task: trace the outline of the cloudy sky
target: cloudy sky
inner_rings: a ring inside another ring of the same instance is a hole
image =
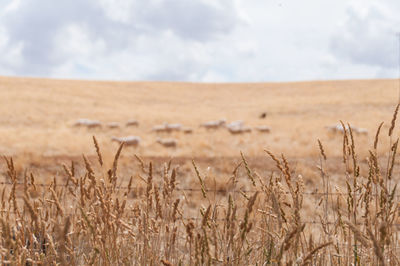
[[[397,34],[400,30],[400,0],[367,0],[153,0],[0,0],[0,75],[30,76],[81,79],[194,81],[199,82],[284,81],[367,78],[394,78],[398,77],[399,45]]]

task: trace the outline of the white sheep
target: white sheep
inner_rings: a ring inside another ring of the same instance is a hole
[[[263,125],[265,126],[258,126],[254,128],[259,132],[266,133],[270,133],[271,129],[270,127]]]
[[[237,134],[248,133],[252,131],[252,130],[250,127],[244,126],[244,122],[241,120],[237,120],[239,121],[236,121],[229,123],[226,127],[231,134]]]
[[[166,132],[170,132],[170,129],[166,126],[169,124],[165,123],[162,125],[157,125],[152,128],[152,132],[153,131],[157,133]]]
[[[203,127],[207,129],[217,129],[225,125],[226,121],[225,119],[221,119],[216,121],[212,121],[206,122],[201,124],[200,127]]]
[[[97,120],[83,119],[78,119],[74,124],[74,126],[79,126],[77,127],[84,126],[85,126],[89,128],[101,128],[102,126],[101,122]]]
[[[368,130],[364,128],[355,128],[355,132],[358,134],[363,135],[368,135]]]
[[[180,131],[182,129],[182,125],[177,123],[173,124],[170,124],[166,123],[165,125],[168,131],[171,132],[176,131]]]
[[[231,127],[227,127],[228,131],[232,134],[238,134],[249,133],[253,130],[249,127],[235,126],[229,126]]]
[[[173,139],[163,139],[157,138],[157,143],[158,143],[164,146],[164,147],[168,147],[175,148],[177,145],[177,140]]]
[[[121,144],[123,143],[127,146],[133,146],[135,147],[139,145],[141,140],[140,137],[136,136],[127,136],[125,137],[114,137],[110,138],[113,139],[111,140],[117,142]]]
[[[245,123],[241,120],[237,120],[239,121],[234,121],[225,126],[228,128],[233,127],[231,128],[239,127],[239,128],[243,126],[244,124]]]
[[[157,125],[152,128],[152,131],[159,133],[163,132],[168,133],[174,132],[174,131],[178,132],[182,130],[182,125],[177,123],[175,124],[171,124],[165,123],[161,125]]]
[[[139,122],[136,120],[128,120],[126,123],[127,128],[129,126],[137,126],[135,127],[139,126]]]
[[[328,131],[335,133],[343,133],[344,131],[344,129],[342,125],[340,124],[336,124],[338,125],[327,126],[325,127],[329,130]],[[345,130],[348,130],[349,129],[348,125],[345,125]]]
[[[111,129],[119,128],[120,127],[119,123],[115,122],[111,122],[107,124],[107,127]]]
[[[344,131],[342,124],[336,124],[338,125],[326,126],[327,129],[333,133],[344,133]],[[358,128],[354,126],[350,126],[350,127],[352,131],[353,132],[357,134],[363,135],[367,135],[368,134],[368,130],[364,128]],[[349,127],[346,123],[345,128],[345,130],[348,131],[349,131]]]

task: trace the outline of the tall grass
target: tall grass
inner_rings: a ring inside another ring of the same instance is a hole
[[[37,177],[27,172],[18,173],[11,158],[6,158],[8,185],[4,185],[1,192],[1,222],[0,257],[3,264],[22,265],[66,265],[298,265],[399,265],[399,201],[396,193],[397,185],[393,178],[398,144],[398,140],[391,141],[385,166],[381,167],[382,161],[378,158],[377,149],[382,123],[378,128],[374,143],[367,159],[367,169],[362,169],[351,128],[343,123],[343,128],[348,128],[343,135],[343,170],[337,169],[331,174],[326,169],[326,164],[329,159],[321,141],[317,142],[321,154],[317,170],[322,178],[322,186],[317,193],[308,193],[314,189],[306,187],[303,176],[297,174],[283,154],[279,156],[267,150],[266,154],[276,165],[277,172],[262,176],[252,169],[245,156],[241,154],[241,163],[234,169],[231,179],[220,189],[211,188],[200,168],[193,162],[192,180],[195,187],[185,190],[180,187],[179,170],[170,162],[164,164],[162,171],[154,171],[154,165],[136,156],[141,173],[138,179],[120,174],[118,162],[124,146],[120,145],[109,170],[105,165],[98,142],[93,138],[98,161],[94,163],[83,155],[84,171],[77,171],[75,164],[63,165],[65,180],[55,179],[47,186],[38,186]],[[334,186],[332,174],[340,173],[345,179],[345,187]],[[397,106],[387,138],[392,138],[396,120]],[[239,168],[243,168],[247,176],[245,180],[237,175]],[[312,207],[312,218],[309,210],[303,209],[306,203]],[[369,173],[362,177],[361,172]]]

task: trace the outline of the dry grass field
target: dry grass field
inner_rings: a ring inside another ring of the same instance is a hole
[[[306,157],[318,155],[316,143],[317,137],[326,145],[328,156],[340,156],[341,151],[336,148],[339,137],[329,134],[325,126],[337,124],[342,120],[355,126],[368,129],[370,137],[374,135],[378,125],[382,121],[389,122],[397,100],[397,84],[395,80],[375,80],[248,84],[208,84],[141,82],[110,82],[76,81],[0,77],[0,154],[15,155],[26,153],[48,156],[94,154],[90,142],[92,135],[96,136],[101,144],[112,150],[117,148],[117,144],[111,144],[110,140],[112,136],[136,135],[142,137],[142,142],[135,152],[144,156],[204,156],[208,157],[237,156],[240,149],[249,156],[262,156],[264,147],[291,157]],[[249,126],[268,125],[271,129],[271,134],[255,133],[233,136],[226,130],[209,131],[198,127],[202,122],[226,118],[227,122],[242,120]],[[155,142],[157,135],[151,132],[151,127],[165,122],[181,124],[193,128],[194,132],[191,136],[179,133],[171,135],[178,140],[178,147],[174,149],[165,149]],[[122,124],[122,129],[95,129],[91,130],[74,128],[72,124],[79,118],[99,120],[105,123],[118,122]],[[138,128],[124,126],[125,121],[135,119],[141,123]],[[359,137],[360,143],[364,144],[372,138]],[[268,113],[266,119],[260,119],[259,115],[264,112]],[[365,155],[368,148],[360,144],[360,148]]]
[[[398,90],[396,80],[375,80],[248,84],[202,84],[184,83],[75,81],[0,77],[0,153],[4,158],[0,165],[1,174],[0,259],[3,264],[18,265],[318,265],[400,265],[399,227],[400,205],[396,185],[400,178],[396,157],[398,129],[396,125]],[[230,121],[243,120],[248,127],[266,125],[272,129],[269,133],[255,132],[233,135],[224,128],[208,131],[199,124],[220,119]],[[165,122],[182,124],[193,129],[193,134],[152,132],[152,127]],[[356,134],[355,130],[347,130],[343,133],[331,133],[326,127],[341,121],[368,130],[368,134]],[[130,135],[139,136],[141,141],[136,148],[111,142],[112,136],[121,137]],[[104,124],[102,128],[73,127],[76,120],[82,118],[98,120]],[[159,138],[176,138],[177,147],[164,147],[155,141]],[[124,127],[131,118],[139,121],[139,127]],[[109,122],[118,122],[122,127],[111,129],[105,126]],[[375,136],[381,122],[380,136]],[[267,118],[259,118],[264,111]]]

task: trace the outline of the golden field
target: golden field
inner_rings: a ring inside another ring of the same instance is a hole
[[[0,154],[5,156],[1,164],[0,262],[7,265],[298,265],[400,265],[400,259],[400,204],[396,185],[399,180],[398,163],[396,159],[399,128],[396,124],[398,92],[396,80],[331,81],[251,84],[208,84],[153,82],[113,82],[79,81],[0,77]],[[199,127],[200,123],[219,119],[230,121],[242,120],[250,127],[266,125],[272,129],[270,133],[253,132],[233,136],[225,129],[209,130]],[[193,129],[193,134],[151,132],[152,127],[165,122],[182,124]],[[80,128],[72,125],[79,118],[121,123],[121,128]],[[330,133],[326,126],[338,124],[339,120],[369,131],[366,135],[347,130],[343,133]],[[142,140],[137,148],[111,142],[111,136],[139,136]],[[177,139],[177,148],[164,147],[155,141],[158,137]],[[131,119],[139,120],[139,127],[124,127],[125,122]],[[384,122],[378,139],[375,135],[380,122]],[[268,113],[264,120],[259,117],[262,112]]]
[[[249,156],[263,156],[265,148],[281,153],[285,153],[288,157],[306,157],[318,155],[316,142],[318,138],[325,144],[329,156],[339,156],[341,151],[336,148],[341,138],[329,134],[325,126],[337,124],[342,120],[355,126],[368,129],[370,137],[374,135],[380,122],[385,121],[384,129],[388,127],[398,96],[397,82],[392,80],[329,81],[313,82],[246,84],[208,84],[153,82],[112,82],[78,81],[0,77],[0,137],[0,154],[12,155],[30,153],[43,156],[93,154],[93,150],[90,144],[92,135],[96,136],[101,144],[112,150],[118,146],[111,143],[110,138],[114,136],[136,135],[142,137],[142,142],[135,152],[144,156],[204,156],[208,157],[239,156],[239,149]],[[202,122],[226,118],[227,122],[242,120],[249,126],[267,125],[272,129],[270,134],[255,133],[233,136],[225,130],[209,131],[198,127]],[[178,147],[172,150],[161,147],[156,141],[156,134],[151,132],[152,126],[164,123],[179,123],[194,129],[193,135],[174,134],[170,137],[178,139]],[[74,128],[72,123],[81,118],[121,123],[121,129],[95,129],[91,130]],[[125,128],[124,123],[131,119],[137,119],[141,125],[137,128]],[[261,112],[267,112],[266,120],[258,118]],[[364,145],[360,145],[361,152],[365,153],[368,148]],[[361,137],[360,143],[365,144],[369,138]]]

